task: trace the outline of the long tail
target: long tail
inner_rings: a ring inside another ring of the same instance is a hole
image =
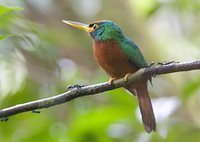
[[[130,92],[138,97],[139,106],[142,117],[142,119],[144,126],[145,130],[149,133],[152,131],[156,131],[156,122],[152,106],[150,98],[148,92],[147,88],[147,84],[145,83],[143,83],[139,85],[137,83],[137,86],[133,87],[133,85],[132,85],[126,88],[130,91]]]

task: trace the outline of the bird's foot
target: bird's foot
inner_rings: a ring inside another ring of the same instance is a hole
[[[87,85],[82,85],[76,84],[74,85],[69,85],[67,88],[67,90],[69,90],[81,88],[86,86]]]
[[[146,68],[145,70],[150,68],[155,65],[155,62],[151,62]],[[152,81],[152,77],[154,77],[154,74],[149,73],[151,74],[148,80],[149,80],[152,86],[153,86]]]
[[[116,80],[116,78],[110,78],[108,81],[110,86],[111,85],[112,85],[114,80]]]
[[[132,73],[128,73],[123,77],[125,78],[123,78],[125,82],[129,80],[128,79],[131,74]]]

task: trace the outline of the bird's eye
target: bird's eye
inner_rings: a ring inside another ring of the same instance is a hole
[[[93,28],[94,31],[98,26],[97,24],[96,24],[90,24],[89,27]]]
[[[97,25],[95,23],[92,27],[94,28],[92,29],[96,29],[97,27]]]

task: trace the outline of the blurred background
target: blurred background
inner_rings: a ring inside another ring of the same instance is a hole
[[[128,0],[124,1],[108,0],[31,0],[27,1],[15,0],[0,0],[0,109],[22,103],[56,95],[65,91],[68,85],[79,84],[89,85],[106,81],[110,78],[98,67],[93,58],[92,49],[92,40],[86,33],[68,26],[61,22],[63,19],[89,23],[96,20],[105,19],[109,19],[119,24],[126,34],[129,37],[135,41],[143,53],[148,63],[154,62],[171,61],[188,61],[200,59],[200,0]],[[136,98],[130,95],[122,89],[118,89],[93,96],[82,97],[64,104],[47,109],[42,109],[40,114],[34,114],[30,112],[20,114],[9,118],[9,122],[0,122],[0,142],[7,142],[109,142],[175,142],[179,141],[186,142],[195,142],[200,141],[200,71],[192,71],[188,72],[176,73],[159,76],[153,79],[153,86],[149,85],[149,90],[157,120],[157,132],[149,134],[145,132],[141,120]]]

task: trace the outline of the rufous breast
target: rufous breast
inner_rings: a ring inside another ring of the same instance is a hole
[[[107,42],[97,41],[93,41],[93,50],[95,59],[100,66],[104,69],[107,74],[108,74],[113,78],[120,78],[124,77],[127,73],[133,73],[137,71],[137,69],[131,64],[129,59],[128,58],[123,52],[119,46],[120,45],[116,42],[112,42],[108,41]]]

